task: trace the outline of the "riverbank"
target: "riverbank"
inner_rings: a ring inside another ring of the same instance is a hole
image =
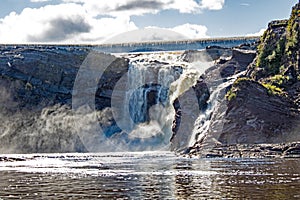
[[[225,145],[218,145],[209,150],[200,150],[203,148],[200,146],[196,146],[189,149],[189,156],[192,157],[218,158],[300,158],[300,142],[291,142],[293,143],[271,144],[247,144]]]

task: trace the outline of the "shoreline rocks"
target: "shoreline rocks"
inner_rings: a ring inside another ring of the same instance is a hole
[[[191,148],[186,156],[194,157],[209,158],[300,158],[300,142],[294,142],[290,143],[266,144],[246,144],[224,145],[220,145],[213,147],[210,151],[203,154],[200,147],[195,147]]]

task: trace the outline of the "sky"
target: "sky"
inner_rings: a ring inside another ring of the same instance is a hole
[[[275,19],[285,19],[289,17],[292,6],[296,4],[300,0],[0,0],[0,43],[45,43],[68,44],[90,44],[113,43],[168,40],[197,39],[207,38],[261,35],[267,26],[268,22]]]

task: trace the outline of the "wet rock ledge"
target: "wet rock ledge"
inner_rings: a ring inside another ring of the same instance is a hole
[[[300,158],[300,142],[291,142],[293,143],[271,144],[246,144],[226,145],[222,145],[216,146],[207,152],[199,151],[199,149],[195,148],[190,149],[189,156],[192,157],[216,158]]]

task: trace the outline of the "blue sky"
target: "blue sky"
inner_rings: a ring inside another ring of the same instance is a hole
[[[194,39],[212,37],[223,37],[253,35],[259,35],[266,27],[268,22],[274,19],[284,19],[289,17],[291,11],[291,7],[296,4],[300,0],[0,0],[0,43],[89,43],[122,42],[148,40],[157,40]]]

